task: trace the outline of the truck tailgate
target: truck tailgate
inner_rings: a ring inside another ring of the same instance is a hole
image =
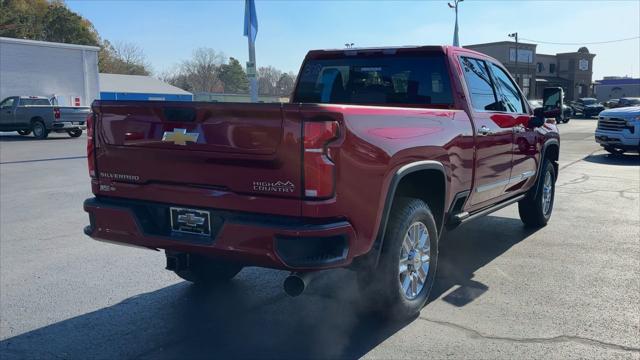
[[[75,122],[84,122],[87,116],[91,110],[89,107],[63,107],[57,106],[54,108],[58,108],[60,112],[60,119],[56,119],[56,121]]]
[[[244,195],[247,199],[262,197],[297,199],[301,197],[301,137],[302,125],[297,106],[286,104],[258,104],[236,103],[96,101],[93,106],[96,117],[95,129],[96,167],[100,184],[119,183],[125,186],[115,188],[111,195],[119,197],[118,188],[134,187],[138,189],[155,186],[171,186],[192,192],[197,189],[222,196],[226,194]],[[128,191],[126,197],[135,197],[138,192],[143,199],[142,191]]]

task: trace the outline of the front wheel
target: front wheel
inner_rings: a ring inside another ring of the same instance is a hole
[[[31,134],[31,130],[19,130],[17,131],[19,135],[23,136],[27,136],[27,135]]]
[[[385,316],[397,318],[406,318],[419,312],[426,303],[435,279],[438,255],[438,234],[435,220],[428,206],[424,201],[414,198],[398,198],[394,202],[377,267],[373,268],[364,268],[358,271],[358,281],[362,298],[366,303],[367,308],[382,312]]]
[[[68,131],[69,136],[73,138],[76,138],[81,136],[83,131],[80,129],[73,129]]]
[[[553,208],[555,194],[556,172],[554,166],[551,161],[545,160],[542,167],[542,172],[535,186],[530,191],[525,198],[519,201],[518,206],[519,214],[521,219],[525,225],[533,227],[542,227],[546,225],[550,219]]]

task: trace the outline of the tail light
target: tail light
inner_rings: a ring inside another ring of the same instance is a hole
[[[54,114],[54,118],[56,119],[60,119],[61,114],[60,113],[60,109],[58,108],[54,108],[53,110]]]
[[[339,127],[337,121],[322,121],[318,122],[304,122],[304,195],[308,198],[327,198],[333,196],[335,184],[335,166],[327,150],[327,144],[338,137],[338,133]]]
[[[91,178],[96,178],[95,150],[94,129],[94,114],[90,113],[86,118],[87,142],[87,157],[89,174]]]

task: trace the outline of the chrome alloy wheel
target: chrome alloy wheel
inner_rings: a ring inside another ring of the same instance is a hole
[[[552,177],[551,172],[546,172],[543,185],[542,203],[543,209],[543,213],[546,217],[549,213],[551,208],[552,197],[553,193],[553,181]]]
[[[405,297],[410,300],[415,299],[424,287],[426,283],[429,270],[430,256],[430,240],[427,227],[421,222],[413,222],[409,227],[402,244],[402,248],[400,252],[399,271],[399,281]]]

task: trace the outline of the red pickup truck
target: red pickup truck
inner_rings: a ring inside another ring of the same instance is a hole
[[[545,109],[533,113],[521,91],[500,62],[477,52],[450,46],[354,49],[310,51],[304,60],[290,104],[116,101],[95,101],[88,123],[88,164],[94,196],[83,203],[91,221],[84,232],[94,239],[167,251],[167,267],[185,279],[202,285],[231,279],[246,265],[292,270],[283,287],[292,296],[300,293],[318,270],[347,266],[356,271],[363,296],[388,313],[403,316],[417,312],[425,303],[435,277],[439,242],[445,232],[465,222],[517,202],[522,221],[529,226],[544,226],[550,218],[554,199],[554,186],[558,171],[559,137],[555,123],[544,120],[561,109],[561,93],[550,91],[545,94]]]

